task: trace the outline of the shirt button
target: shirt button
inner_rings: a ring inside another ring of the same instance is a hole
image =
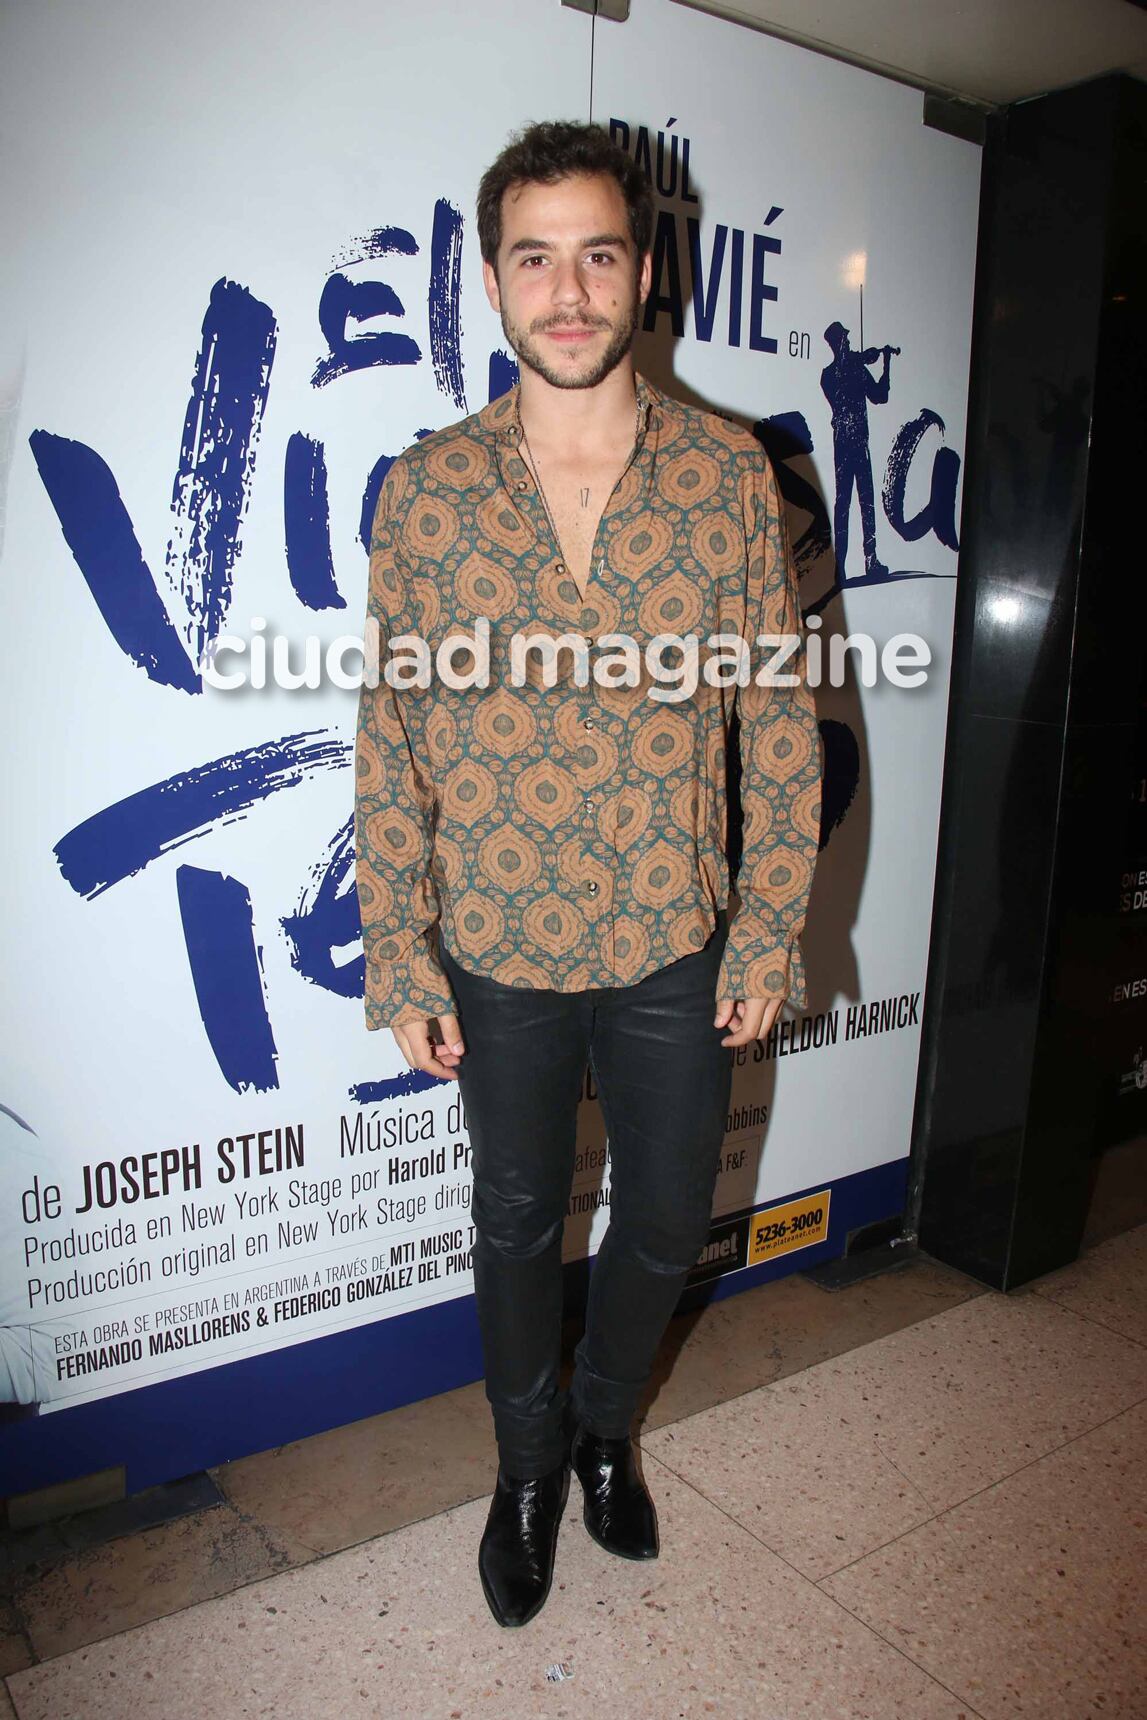
[[[588,895],[593,896],[597,894],[599,885],[594,881],[589,881],[586,886],[586,891]]]
[[[595,727],[594,720],[590,718],[584,719],[583,727],[587,730],[591,730]]]
[[[559,562],[555,564],[555,572],[559,574],[564,574],[566,570],[565,565],[559,561]]]
[[[587,811],[592,811],[594,802],[589,798],[584,799],[584,809]]]
[[[525,491],[528,487],[527,480],[523,479],[517,480],[516,488],[520,491]]]

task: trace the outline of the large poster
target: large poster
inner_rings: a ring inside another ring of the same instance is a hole
[[[804,942],[809,979],[808,1014],[784,1020],[771,1039],[739,1053],[729,1137],[715,1211],[742,1216],[722,1232],[722,1270],[817,1246],[830,1232],[833,1193],[860,1174],[907,1164],[933,891],[954,604],[980,171],[979,148],[923,126],[921,92],[675,5],[637,4],[625,29],[598,30],[593,112],[649,171],[662,206],[655,237],[655,282],[638,359],[665,388],[732,413],[755,429],[777,467],[801,580],[802,610],[819,643],[822,678],[816,701],[827,761],[821,848]],[[931,662],[898,685],[882,673],[883,652],[900,637],[925,643]],[[834,650],[861,634],[871,643],[845,652],[843,685],[831,685]],[[854,1179],[852,1224],[883,1215],[878,1202],[869,1212]]]
[[[659,196],[654,289],[637,361],[660,385],[754,424],[778,466],[813,630],[832,635],[921,636],[932,654],[921,686],[867,685],[862,648],[844,685],[817,695],[829,766],[822,856],[806,940],[811,1008],[740,1057],[711,1243],[696,1273],[736,1281],[842,1251],[848,1225],[891,1210],[906,1161],[932,889],[954,587],[979,169],[975,148],[922,127],[913,91],[659,0],[636,0],[625,26],[531,0],[327,6],[322,17],[260,1],[10,7],[2,65],[5,231],[12,240],[0,333],[0,475],[8,874],[4,899],[8,1010],[0,1073],[0,1398],[40,1419],[126,1394],[122,1439],[163,1384],[299,1347],[299,1378],[322,1342],[470,1298],[468,1139],[458,1091],[409,1072],[389,1033],[367,1033],[352,848],[352,760],[372,505],[391,457],[416,437],[476,409],[513,382],[514,366],[482,289],[472,207],[479,174],[516,124],[592,111],[647,168]],[[565,1252],[572,1263],[593,1255],[608,1220],[608,1145],[588,1083]],[[374,1408],[418,1394],[414,1364],[379,1379]],[[348,1418],[336,1394],[313,1407],[313,1428]]]

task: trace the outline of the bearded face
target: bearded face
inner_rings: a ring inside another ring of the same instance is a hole
[[[504,336],[521,363],[560,390],[594,388],[619,364],[633,345],[640,308],[648,291],[648,258],[639,267],[629,230],[628,215],[620,188],[610,175],[568,177],[551,185],[529,183],[506,192],[503,202],[503,229],[497,271],[484,264],[488,295],[500,315]]]

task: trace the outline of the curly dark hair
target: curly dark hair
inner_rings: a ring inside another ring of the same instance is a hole
[[[481,178],[477,196],[477,227],[482,258],[495,268],[502,234],[502,199],[510,187],[532,183],[553,184],[569,176],[607,174],[615,179],[626,203],[631,237],[636,251],[635,267],[651,245],[654,214],[652,191],[644,173],[602,126],[590,123],[555,121],[533,123],[515,133]]]

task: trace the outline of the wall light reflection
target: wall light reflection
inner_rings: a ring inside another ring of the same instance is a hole
[[[862,250],[851,254],[844,259],[842,272],[844,285],[853,290],[862,289],[865,283],[867,260],[867,252]]]

